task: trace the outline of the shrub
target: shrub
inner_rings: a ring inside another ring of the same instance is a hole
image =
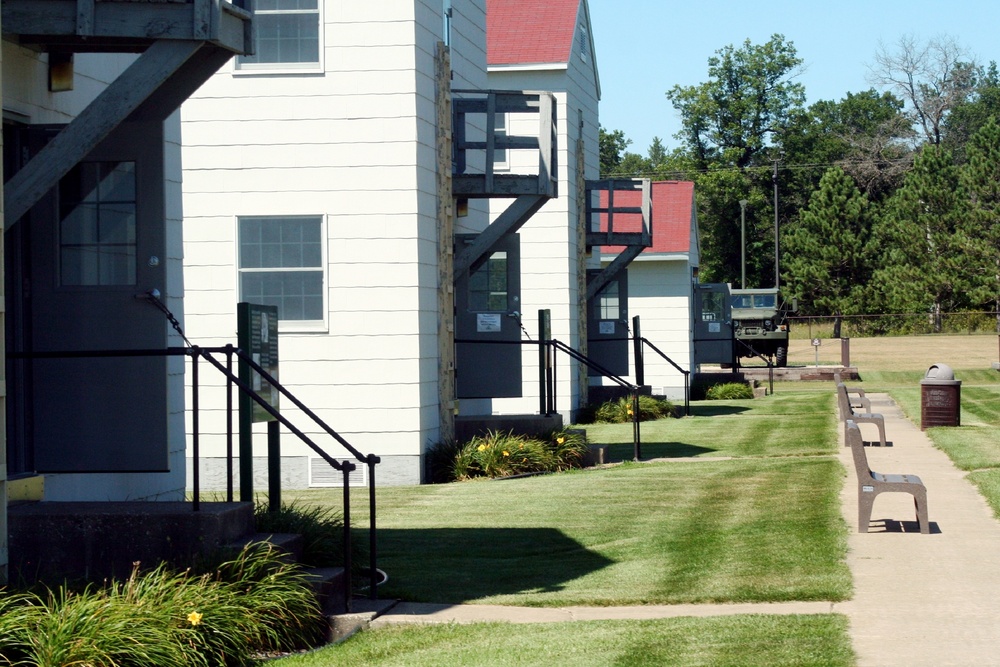
[[[461,481],[479,477],[496,478],[521,474],[559,471],[580,466],[587,451],[585,436],[563,430],[552,433],[547,439],[534,438],[509,432],[489,431],[483,436],[478,436],[463,445],[445,443],[438,446],[432,456],[439,461],[437,479],[441,481]],[[450,456],[450,462],[444,462]]]
[[[726,400],[749,399],[754,398],[753,389],[746,383],[732,382],[713,385],[708,389],[705,396],[707,400]]]
[[[288,650],[315,645],[321,638],[321,615],[317,599],[299,567],[286,561],[286,556],[271,544],[252,544],[214,573],[195,575],[188,571],[177,573],[162,565],[149,572],[140,572],[138,564],[125,582],[111,581],[101,588],[88,587],[76,593],[65,586],[44,595],[0,595],[0,664],[58,667],[73,665],[100,667],[184,667],[230,667],[256,664],[257,653]]]
[[[257,532],[266,534],[293,533],[301,535],[304,543],[303,552],[299,560],[302,564],[315,567],[340,566],[343,562],[343,518],[341,513],[329,508],[314,506],[304,506],[283,502],[278,512],[271,512],[266,500],[257,500],[254,510],[254,521]],[[356,557],[353,562],[361,562]]]
[[[605,402],[598,407],[595,412],[595,421],[602,423],[623,423],[633,421],[633,400],[631,396]],[[651,421],[671,416],[674,409],[673,404],[668,400],[645,395],[639,395],[639,421]]]

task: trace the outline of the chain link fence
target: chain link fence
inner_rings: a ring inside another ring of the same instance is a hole
[[[1000,334],[1000,314],[996,311],[935,313],[907,313],[831,316],[789,316],[791,339],[815,338],[836,338],[944,334]]]

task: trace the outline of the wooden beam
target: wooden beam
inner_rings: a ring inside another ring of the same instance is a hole
[[[490,252],[497,243],[508,235],[514,233],[536,212],[542,207],[549,198],[543,195],[521,195],[492,223],[482,232],[478,235],[473,243],[457,251],[454,264],[454,274],[456,281],[475,263]]]
[[[641,253],[644,248],[643,246],[629,246],[624,249],[611,263],[592,279],[588,283],[586,293],[586,299],[589,303],[601,290],[618,276],[621,271],[625,270],[630,263]]]
[[[5,208],[4,212],[5,230],[9,229],[37,203],[71,169],[82,160],[114,129],[133,113],[178,71],[203,46],[204,42],[186,41],[157,41],[100,94],[64,129],[57,135],[26,165],[11,178],[4,187]]]
[[[163,85],[159,87],[129,116],[129,120],[135,121],[164,120],[177,109],[227,62],[234,56],[233,52],[206,42],[195,56],[184,62]]]

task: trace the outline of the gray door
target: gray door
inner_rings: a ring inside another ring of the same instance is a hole
[[[622,376],[629,374],[629,348],[630,336],[628,326],[628,290],[627,271],[621,271],[617,277],[606,285],[588,304],[588,349],[587,356],[615,375]],[[593,377],[602,375],[594,369],[589,369],[588,374]],[[599,270],[588,271],[588,275],[598,274]]]
[[[693,289],[693,336],[695,364],[734,364],[734,340],[732,323],[729,285],[724,284],[694,284]]]
[[[506,237],[485,257],[471,266],[468,272],[456,278],[456,372],[457,394],[459,398],[497,398],[522,396],[522,353],[521,338],[519,237],[514,234]],[[461,244],[475,237],[468,235],[456,235],[456,244]]]
[[[41,201],[20,224],[30,224],[24,297],[27,331],[25,353],[165,349],[167,328],[164,316],[140,295],[154,288],[165,294],[165,216],[162,123],[129,123],[118,129],[60,182],[59,186]],[[164,471],[168,469],[166,357],[111,356],[99,358],[33,358],[30,362],[32,378],[29,409],[35,469],[40,472],[111,472]]]

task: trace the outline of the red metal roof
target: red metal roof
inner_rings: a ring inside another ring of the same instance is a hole
[[[487,0],[487,61],[488,65],[563,63],[569,62],[581,0]]]
[[[664,253],[687,253],[691,251],[692,226],[694,222],[694,183],[681,181],[660,181],[651,183],[651,220],[653,245],[643,250],[643,254]],[[631,232],[640,231],[638,221],[629,216],[614,215],[614,232]],[[616,192],[615,205],[630,206],[639,206],[641,199],[641,192]],[[615,255],[624,250],[622,246],[602,246],[600,252]],[[607,219],[602,215],[601,226],[602,231],[607,231]],[[606,195],[601,194],[602,206],[606,205]]]

